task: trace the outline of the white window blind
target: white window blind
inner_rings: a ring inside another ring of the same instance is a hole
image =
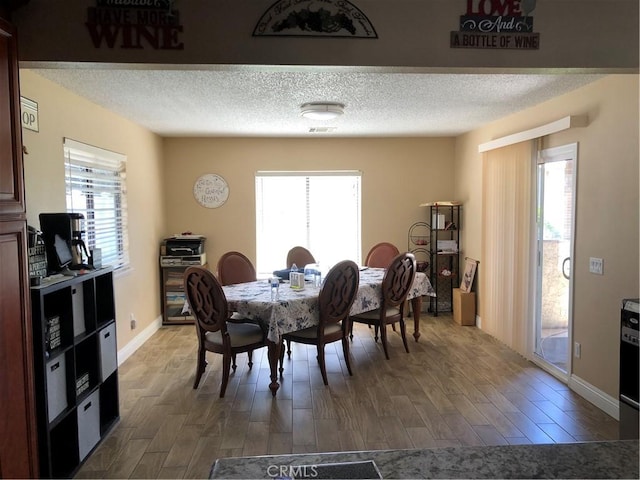
[[[361,173],[354,171],[279,172],[258,171],[256,175],[256,209],[257,271],[260,276],[270,276],[273,271],[286,268],[286,256],[289,249],[298,245],[307,248],[324,269],[346,259],[360,263],[361,241]]]
[[[64,146],[66,181],[66,197],[67,211],[82,214],[85,219],[85,232],[83,237],[88,249],[100,248],[102,256],[102,265],[117,268],[129,265],[126,187],[126,156],[69,139],[64,139]]]

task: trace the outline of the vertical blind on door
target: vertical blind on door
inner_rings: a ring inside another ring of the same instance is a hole
[[[81,213],[85,219],[85,231],[83,237],[88,249],[100,248],[102,256],[102,265],[118,268],[128,265],[129,260],[126,188],[126,156],[69,139],[65,139],[64,144],[67,212]]]
[[[523,355],[527,355],[530,338],[532,258],[532,215],[533,211],[532,184],[534,165],[533,157],[534,143],[527,141],[483,153],[482,257],[481,282],[483,293],[482,325],[483,329]]]

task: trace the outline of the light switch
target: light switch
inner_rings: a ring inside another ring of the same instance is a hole
[[[599,275],[603,275],[603,260],[602,258],[598,258],[590,257],[589,268],[590,273],[598,274]]]

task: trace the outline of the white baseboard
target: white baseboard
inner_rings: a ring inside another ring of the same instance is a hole
[[[150,325],[140,332],[137,336],[118,352],[117,357],[119,366],[125,361],[139,348],[162,326],[162,316],[158,316]]]
[[[569,378],[568,387],[606,413],[615,419],[619,421],[619,404],[618,400],[614,398],[580,378],[572,374]]]
[[[482,329],[481,321],[481,317],[478,315],[476,315],[475,319],[476,323],[475,324],[477,328]]]

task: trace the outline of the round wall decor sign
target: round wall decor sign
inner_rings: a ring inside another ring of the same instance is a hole
[[[229,194],[229,188],[225,179],[218,175],[214,174],[204,174],[197,179],[193,188],[193,193],[195,198],[199,204],[207,208],[216,208],[221,206],[227,201]]]

